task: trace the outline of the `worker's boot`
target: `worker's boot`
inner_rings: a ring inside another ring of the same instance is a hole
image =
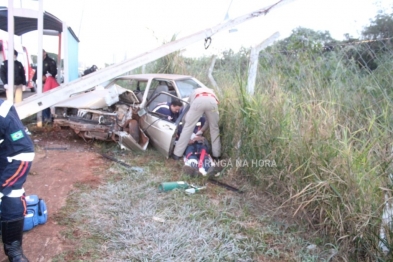
[[[2,240],[3,242],[5,254],[8,256],[10,262],[28,262],[28,259],[23,255],[22,244],[24,217],[16,219],[7,221],[1,221]]]
[[[213,156],[212,158],[214,162],[219,162],[221,159],[221,157],[215,157]]]

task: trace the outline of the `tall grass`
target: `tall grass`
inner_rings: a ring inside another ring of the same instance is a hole
[[[387,180],[391,158],[392,120],[392,103],[389,95],[392,78],[387,72],[386,67],[380,67],[372,73],[365,72],[350,62],[345,62],[340,53],[336,53],[318,57],[312,54],[303,53],[293,57],[272,53],[264,55],[260,61],[260,67],[255,94],[249,95],[245,90],[245,79],[240,73],[225,76],[229,79],[237,78],[234,83],[221,82],[221,88],[225,91],[220,100],[220,108],[223,146],[226,157],[236,163],[239,174],[248,178],[262,190],[275,197],[281,208],[300,218],[332,242],[341,246],[339,256],[357,259],[367,257],[373,259],[384,257],[378,248],[378,235],[384,199],[384,188],[389,188]],[[275,165],[267,165],[274,160]]]

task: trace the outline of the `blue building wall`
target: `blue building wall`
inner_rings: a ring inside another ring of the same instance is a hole
[[[69,82],[74,80],[78,78],[79,77],[78,70],[78,61],[79,53],[78,42],[79,42],[69,30],[67,30],[67,35],[68,33],[67,39],[68,39],[67,43],[68,47],[68,62],[69,62],[68,66]]]

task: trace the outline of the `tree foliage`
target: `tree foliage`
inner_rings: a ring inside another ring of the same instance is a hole
[[[386,39],[391,38],[393,37],[393,14],[378,14],[371,22],[369,26],[365,27],[363,31],[362,32],[362,37],[363,39],[374,40],[382,40]]]
[[[278,45],[282,52],[287,53],[291,53],[305,50],[309,51],[318,52],[323,51],[326,45],[331,45],[335,40],[333,39],[328,31],[313,31],[315,30],[299,27],[293,30],[291,35],[287,38],[278,42]]]
[[[392,46],[393,28],[393,14],[378,14],[371,22],[369,26],[365,27],[362,33],[362,41],[368,41],[370,48],[375,54],[384,53],[387,51],[391,50]]]

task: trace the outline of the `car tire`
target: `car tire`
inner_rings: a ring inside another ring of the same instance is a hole
[[[136,141],[139,143],[140,136],[139,135],[139,125],[137,120],[133,119],[129,122],[129,133],[135,140]]]

